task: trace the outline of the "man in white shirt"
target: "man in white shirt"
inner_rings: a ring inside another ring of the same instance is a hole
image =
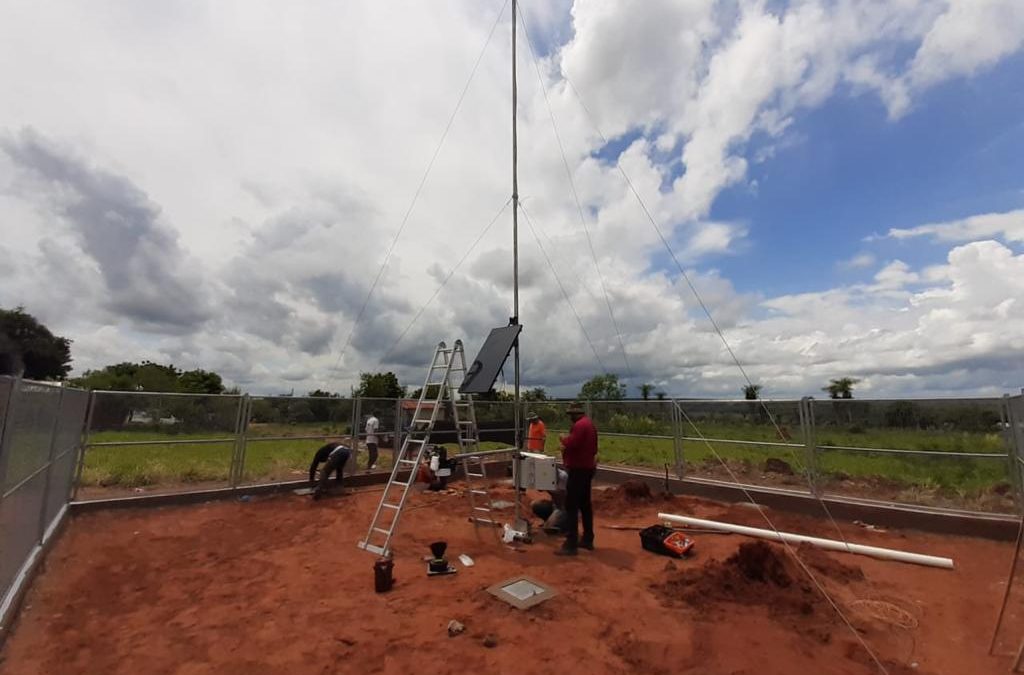
[[[372,410],[369,418],[367,419],[365,427],[366,439],[366,444],[368,452],[368,462],[367,469],[372,470],[376,468],[378,456],[378,438],[377,434],[380,424],[377,410]]]

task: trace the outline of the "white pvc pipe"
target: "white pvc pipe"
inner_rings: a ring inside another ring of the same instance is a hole
[[[849,544],[839,541],[738,525],[664,513],[659,513],[659,518],[670,523],[675,523],[739,534],[760,538],[796,544],[806,543],[823,549],[864,555],[885,560],[892,560],[947,569],[954,569],[953,559],[906,552],[897,550],[857,544]]]

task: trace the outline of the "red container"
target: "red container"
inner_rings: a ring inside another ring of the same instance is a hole
[[[381,558],[375,562],[374,567],[375,589],[376,593],[383,593],[388,591],[392,588],[394,580],[393,577],[393,570],[394,562],[389,558]]]

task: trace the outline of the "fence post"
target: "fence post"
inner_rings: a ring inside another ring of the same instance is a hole
[[[362,397],[357,396],[353,398],[351,431],[352,451],[351,463],[347,461],[343,468],[343,475],[348,475],[354,473],[358,470],[358,461],[360,430],[360,423],[362,415]]]
[[[245,412],[246,404],[246,399],[244,394],[239,397],[239,406],[234,413],[234,448],[231,452],[231,465],[227,472],[227,483],[229,488],[237,488],[239,483],[239,463],[242,459],[242,417]]]
[[[392,467],[397,464],[398,454],[402,444],[402,404],[404,399],[400,397],[395,402],[394,430],[392,444]]]
[[[678,409],[675,399],[671,399],[671,422],[673,434],[674,459],[677,478],[682,479],[685,477],[685,461],[683,441],[683,437],[682,418]]]
[[[54,459],[56,448],[56,440],[60,423],[65,390],[62,385],[59,392],[57,404],[50,432],[50,438],[43,494],[40,507],[37,539],[41,545],[47,527],[46,514],[52,478]]]
[[[89,390],[88,395],[87,412],[84,424],[80,434],[77,462],[71,495],[71,502],[76,500],[81,481],[82,473],[84,468],[85,456],[89,443],[91,432],[91,427],[96,404],[97,395],[95,390]]]
[[[813,403],[813,397],[803,397],[800,402],[799,411],[801,430],[805,447],[805,455],[807,479],[812,495],[821,498],[821,493],[818,479],[817,462],[817,447]]]
[[[237,438],[238,452],[238,457],[235,478],[232,487],[236,487],[243,481],[247,452],[247,434],[249,421],[251,416],[252,400],[249,394],[243,394],[240,404],[241,412],[241,418],[239,428],[239,433]]]
[[[1018,513],[1024,517],[1024,485],[1022,481],[1020,462],[1021,453],[1017,443],[1015,425],[1015,416],[1011,397],[1007,394],[1003,394],[1000,410],[1001,423],[1003,424],[1003,439],[1007,454],[1007,477],[1013,490]]]

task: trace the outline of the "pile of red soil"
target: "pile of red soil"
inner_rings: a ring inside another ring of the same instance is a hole
[[[743,542],[734,554],[724,560],[710,560],[698,569],[689,568],[671,572],[668,579],[653,586],[653,590],[671,605],[680,602],[706,615],[723,603],[767,606],[773,614],[814,615],[824,601],[805,574],[782,548],[763,541]]]
[[[845,583],[864,581],[865,577],[863,570],[860,566],[841,562],[832,557],[825,551],[803,542],[797,547],[796,552],[802,562],[809,567],[816,576],[822,576]]]

